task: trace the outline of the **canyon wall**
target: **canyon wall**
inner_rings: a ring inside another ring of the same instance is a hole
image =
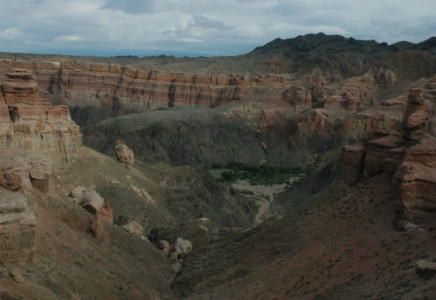
[[[161,107],[184,106],[202,106],[213,107],[234,101],[253,97],[255,88],[279,87],[289,82],[289,77],[274,75],[249,76],[241,75],[217,76],[177,73],[169,73],[150,71],[140,71],[124,66],[109,64],[93,63],[87,64],[67,60],[56,62],[40,62],[4,60],[0,60],[0,74],[13,68],[20,68],[32,70],[36,75],[40,89],[48,92],[47,96],[51,97],[55,101],[62,101],[70,106],[79,105],[83,106],[110,107],[113,115],[119,115],[124,114],[124,110],[139,111]]]
[[[291,74],[279,75],[234,75],[230,74],[221,76],[136,70],[131,67],[111,64],[79,62],[67,59],[56,61],[38,61],[1,59],[0,64],[0,78],[8,71],[14,68],[20,68],[33,71],[36,75],[41,95],[55,104],[65,104],[72,108],[73,119],[86,126],[106,118],[163,107],[184,106],[197,106],[214,107],[229,103],[239,103],[243,100],[259,99],[272,100],[282,100],[289,103],[294,109],[304,109],[316,107],[328,108],[337,103],[348,110],[355,111],[363,102],[368,102],[373,93],[373,85],[386,83],[378,81],[377,77],[381,71],[349,79],[329,82],[316,72],[305,77],[295,78]],[[86,118],[93,119],[87,123]]]
[[[35,249],[34,238],[36,229],[35,212],[35,204],[32,187],[44,192],[48,192],[51,168],[71,164],[77,156],[77,149],[82,145],[82,136],[77,125],[72,121],[67,106],[53,106],[38,95],[38,87],[35,76],[31,71],[14,68],[12,72],[6,73],[1,87],[0,100],[0,260],[15,263],[25,263],[31,261]]]
[[[403,228],[406,220],[418,221],[424,217],[426,212],[433,212],[436,208],[436,200],[435,196],[436,188],[436,137],[427,132],[430,120],[429,113],[425,108],[426,104],[426,97],[433,94],[432,90],[410,89],[407,101],[407,106],[403,115],[401,133],[394,130],[377,130],[373,132],[372,137],[365,145],[347,146],[342,147],[342,151],[338,164],[338,177],[348,184],[353,184],[363,177],[369,178],[381,174],[385,174],[391,178],[397,187],[396,195],[398,202],[397,225]],[[428,102],[427,106],[432,105]]]
[[[7,73],[1,88],[0,103],[0,148],[6,148],[13,147],[30,151],[30,152],[42,154],[53,163],[57,165],[65,165],[71,163],[74,159],[78,147],[81,146],[81,134],[78,127],[71,119],[68,106],[53,106],[38,95],[38,87],[35,76],[31,71],[20,69],[15,69],[11,72]]]

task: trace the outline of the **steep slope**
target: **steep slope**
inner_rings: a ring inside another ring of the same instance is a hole
[[[175,280],[173,288],[176,293],[187,299],[226,299],[230,298],[247,299],[271,298],[285,299],[408,299],[419,293],[420,297],[430,299],[436,295],[435,279],[427,280],[415,273],[414,264],[420,257],[430,261],[436,258],[432,250],[435,246],[433,222],[422,224],[422,229],[417,228],[407,232],[397,231],[394,227],[396,200],[393,196],[393,188],[390,178],[378,176],[350,188],[338,183],[325,185],[314,189],[314,182],[327,175],[316,174],[299,183],[299,186],[286,192],[280,196],[281,201],[292,207],[292,212],[282,219],[266,221],[252,230],[220,236],[215,243],[201,248],[186,259],[184,270]]]

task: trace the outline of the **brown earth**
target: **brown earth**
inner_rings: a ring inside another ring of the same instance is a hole
[[[415,274],[414,263],[421,258],[431,261],[436,259],[432,250],[436,246],[433,222],[423,223],[421,228],[406,232],[398,231],[394,227],[396,200],[393,196],[393,187],[390,179],[385,176],[379,176],[367,181],[363,182],[351,188],[342,188],[334,185],[310,195],[311,180],[320,180],[312,177],[307,179],[297,188],[284,193],[280,198],[294,207],[289,215],[279,220],[269,220],[250,230],[220,237],[215,243],[199,249],[186,259],[183,271],[176,279],[173,285],[174,291],[187,299],[377,299],[410,299],[417,295],[422,299],[432,299],[436,294],[435,279],[425,280]],[[300,193],[304,187],[306,195]]]

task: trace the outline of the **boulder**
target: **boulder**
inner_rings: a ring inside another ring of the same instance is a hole
[[[165,254],[167,256],[168,256],[173,252],[174,248],[174,247],[170,245],[168,241],[165,240],[161,240],[160,243],[160,247]]]
[[[428,262],[424,260],[420,260],[416,262],[415,267],[416,273],[420,275],[422,277],[426,279],[431,279],[436,273],[436,263]]]
[[[129,223],[128,224],[123,226],[124,229],[131,234],[135,236],[141,237],[143,235],[144,231],[143,227],[137,222],[135,221],[133,221]]]
[[[9,170],[0,170],[0,186],[2,186],[7,189],[11,191],[18,191],[22,186],[22,181],[20,176],[16,174],[15,174]]]
[[[137,195],[141,197],[148,202],[154,205],[155,201],[148,192],[144,189],[140,189],[135,186],[131,184],[130,185],[132,189]]]
[[[104,225],[104,221],[105,223],[104,217],[101,212],[97,212],[91,224],[91,230],[93,231],[95,238],[102,242],[104,242],[108,240],[107,234]]]
[[[25,279],[21,273],[16,269],[11,269],[9,273],[9,274],[13,280],[17,283],[22,284],[25,282]]]
[[[76,199],[80,198],[83,193],[83,192],[87,190],[85,187],[77,186],[79,187],[74,188],[71,192],[69,196],[73,197],[74,198],[78,198]]]
[[[51,174],[51,170],[50,163],[45,159],[38,159],[40,160],[35,160],[30,162],[29,165],[29,173],[31,181],[33,187],[45,193],[49,193],[49,182]]]
[[[133,166],[134,162],[134,155],[133,150],[132,150],[120,140],[117,140],[115,148],[116,155],[119,161],[129,166]]]
[[[164,249],[170,246],[169,242],[165,240],[160,240],[159,245],[160,243],[160,248],[163,249]]]
[[[188,240],[186,240],[182,238],[177,238],[176,242],[174,246],[174,250],[177,254],[179,256],[183,256],[191,252],[193,247],[192,248],[192,243]]]
[[[75,202],[83,207],[92,213],[95,214],[103,209],[104,201],[104,199],[93,189],[86,189],[82,187],[77,187],[69,194],[72,196],[76,196],[74,197],[73,197]]]
[[[113,209],[109,204],[105,204],[102,208],[100,213],[103,220],[109,223],[113,223],[114,221],[114,213]]]
[[[172,252],[170,255],[170,259],[173,261],[177,261],[178,257],[178,254],[176,252]]]

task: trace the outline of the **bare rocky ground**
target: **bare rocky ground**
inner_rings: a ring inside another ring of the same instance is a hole
[[[83,147],[79,149],[78,160],[70,166],[54,171],[50,185],[51,192],[44,194],[35,190],[36,200],[36,252],[31,263],[25,266],[2,263],[0,267],[0,290],[3,299],[176,299],[169,285],[175,275],[170,260],[153,243],[131,235],[120,226],[129,221],[136,220],[144,226],[146,235],[154,226],[185,223],[204,231],[194,220],[202,216],[206,216],[215,221],[211,226],[216,230],[227,226],[238,227],[251,226],[255,209],[254,205],[237,196],[228,196],[225,188],[206,176],[198,177],[199,172],[190,167],[173,168],[162,163],[145,167],[138,163],[138,168],[129,168],[113,159]],[[97,240],[89,227],[94,215],[75,203],[68,195],[72,189],[78,186],[93,186],[105,196],[105,202],[114,207],[115,224],[105,223],[104,227],[109,238],[104,242]],[[132,190],[135,185],[148,190],[156,203],[148,203]],[[17,283],[9,275],[9,271],[14,268],[25,278],[24,283]],[[209,197],[207,188],[211,188],[215,198]],[[201,181],[199,190],[195,187],[196,181]],[[237,206],[236,202],[242,204],[238,211],[233,209]],[[184,232],[180,231],[176,237],[184,236]],[[225,209],[225,215],[219,209]]]

